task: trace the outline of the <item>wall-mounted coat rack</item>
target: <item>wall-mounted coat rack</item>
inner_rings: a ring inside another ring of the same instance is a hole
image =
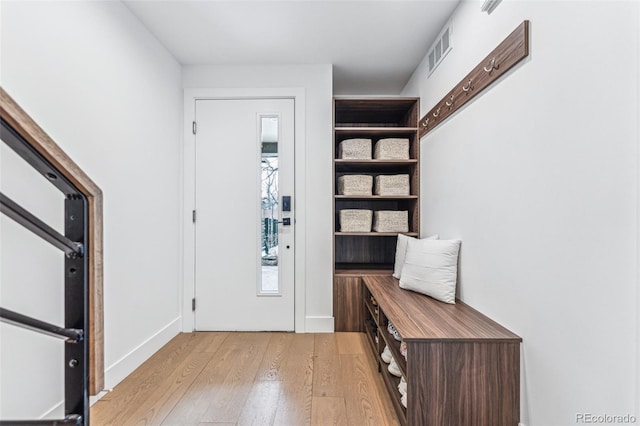
[[[469,73],[439,102],[419,121],[420,132],[418,136],[422,137],[485,89],[520,61],[529,55],[529,21],[525,20],[479,64]]]

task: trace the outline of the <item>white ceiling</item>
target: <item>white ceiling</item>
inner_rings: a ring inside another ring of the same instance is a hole
[[[323,64],[330,63],[334,65],[334,93],[339,94],[399,94],[412,73],[424,56],[460,0],[289,0],[283,1],[261,0],[123,0],[125,4],[173,55],[182,64],[191,65]]]

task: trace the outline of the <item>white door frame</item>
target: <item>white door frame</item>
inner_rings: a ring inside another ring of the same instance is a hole
[[[190,88],[184,90],[184,140],[182,154],[183,199],[181,209],[182,237],[182,266],[183,286],[181,306],[182,310],[182,332],[194,332],[195,315],[191,307],[195,292],[195,227],[192,221],[192,212],[195,208],[195,171],[194,167],[195,141],[192,124],[195,117],[195,102],[199,99],[261,99],[288,98],[294,100],[295,151],[294,168],[295,178],[293,199],[296,207],[295,222],[294,265],[295,273],[294,289],[295,293],[294,304],[294,320],[295,332],[305,332],[306,300],[305,292],[306,276],[306,250],[305,245],[306,231],[305,163],[306,129],[305,104],[305,88]]]

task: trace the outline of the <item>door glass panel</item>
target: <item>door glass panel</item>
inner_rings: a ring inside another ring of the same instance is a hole
[[[261,242],[261,281],[259,287],[259,294],[280,294],[278,267],[278,237],[279,203],[278,180],[278,117],[268,116],[262,116],[260,120],[261,129],[260,133],[261,141]]]

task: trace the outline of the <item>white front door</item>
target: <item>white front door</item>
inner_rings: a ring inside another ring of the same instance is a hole
[[[197,126],[195,149],[195,197],[196,211],[195,232],[195,329],[200,331],[219,330],[249,330],[294,331],[294,99],[207,99],[196,101],[195,113]]]

